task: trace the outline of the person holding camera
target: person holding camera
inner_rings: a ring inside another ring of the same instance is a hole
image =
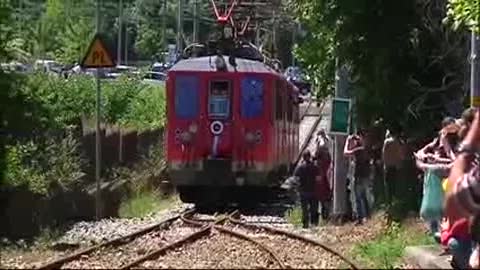
[[[345,143],[344,152],[345,156],[353,158],[353,189],[355,198],[356,206],[357,220],[356,224],[359,225],[365,222],[369,213],[369,208],[367,196],[368,184],[370,173],[370,164],[367,151],[364,143],[363,132],[359,131],[357,134],[348,136]]]

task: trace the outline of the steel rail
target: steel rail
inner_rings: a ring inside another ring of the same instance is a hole
[[[282,269],[286,269],[286,267],[282,261],[276,253],[267,246],[260,242],[247,235],[227,228],[223,226],[219,226],[217,225],[213,227],[219,231],[244,240],[251,242],[255,244],[270,255],[278,264],[281,270]]]
[[[329,247],[325,244],[313,239],[306,237],[302,235],[287,231],[267,226],[263,225],[248,224],[234,218],[229,218],[229,221],[234,224],[240,225],[249,228],[257,228],[263,229],[272,233],[279,234],[305,242],[318,246],[330,253],[338,257],[348,264],[349,264],[352,269],[361,269],[355,265],[350,259],[348,259],[337,251]]]
[[[66,263],[73,261],[83,255],[87,255],[101,248],[109,246],[118,246],[126,244],[132,241],[137,237],[146,234],[155,230],[167,224],[170,224],[181,217],[183,214],[193,212],[195,209],[187,209],[181,213],[162,221],[155,223],[155,224],[139,230],[127,235],[116,238],[81,250],[79,251],[64,257],[62,257],[53,261],[40,266],[38,269],[57,269]]]
[[[213,228],[221,232],[243,240],[248,241],[253,243],[259,247],[264,251],[270,255],[278,264],[281,269],[286,269],[285,265],[275,252],[269,248],[269,247],[247,235],[219,225],[213,225]],[[189,219],[185,217],[182,217],[182,221],[197,226],[204,226],[203,220],[197,220]],[[236,209],[232,214],[228,215],[228,219],[235,215],[239,213]]]
[[[144,262],[158,257],[169,250],[175,248],[184,244],[188,242],[193,241],[202,237],[210,233],[213,227],[217,224],[229,219],[232,215],[236,215],[237,211],[234,212],[226,216],[220,217],[213,222],[206,224],[198,222],[185,217],[194,213],[193,211],[180,216],[181,220],[188,224],[197,225],[202,225],[200,230],[186,236],[181,239],[168,244],[128,264],[121,267],[122,270],[129,269]]]

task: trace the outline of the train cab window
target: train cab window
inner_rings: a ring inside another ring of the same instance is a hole
[[[209,86],[208,107],[208,113],[210,118],[216,118],[225,119],[230,117],[231,92],[231,85],[232,85],[230,81],[222,80],[215,80],[210,82]]]
[[[262,80],[254,77],[247,77],[241,80],[241,114],[243,118],[253,118],[261,116],[263,113],[264,84]]]
[[[194,76],[177,76],[175,80],[175,113],[178,118],[183,119],[192,119],[198,116],[199,110],[199,96],[198,89],[199,85],[198,78]]]

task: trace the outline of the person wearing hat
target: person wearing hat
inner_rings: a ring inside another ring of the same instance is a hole
[[[317,226],[319,221],[318,205],[318,201],[314,194],[316,175],[317,177],[319,170],[318,166],[313,163],[310,151],[306,150],[302,155],[303,160],[299,167],[294,171],[294,176],[298,177],[299,183],[299,191],[301,203],[302,213],[302,218],[303,228],[308,228],[310,224]]]

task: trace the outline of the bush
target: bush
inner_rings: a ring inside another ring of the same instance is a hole
[[[404,252],[406,246],[411,245],[422,245],[433,244],[433,238],[429,236],[422,231],[417,230],[413,225],[402,225],[394,221],[390,226],[387,232],[383,234],[374,240],[357,244],[353,250],[354,255],[360,259],[364,264],[370,268],[381,269],[392,269],[397,266]]]
[[[302,219],[302,210],[300,206],[297,206],[293,208],[286,211],[286,218],[288,222],[296,227],[300,227],[303,226]]]
[[[85,175],[83,171],[84,161],[80,155],[78,143],[70,132],[63,138],[58,139],[53,138],[49,138],[44,141],[39,141],[29,140],[25,142],[18,142],[12,145],[7,145],[6,158],[6,178],[5,185],[15,187],[22,186],[26,186],[33,192],[37,194],[51,196],[57,190],[70,190],[82,181]]]
[[[122,202],[119,211],[119,216],[125,218],[139,217],[143,217],[156,211],[160,211],[167,208],[171,207],[176,201],[175,197],[171,196],[165,197],[160,195],[158,191],[152,190],[154,191],[145,191],[137,192],[130,198]]]
[[[166,119],[165,89],[161,87],[148,86],[141,89],[138,93],[132,100],[127,109],[126,113],[120,123],[125,126],[130,126],[140,130],[150,130],[163,127]]]
[[[89,118],[95,114],[96,94],[96,86],[94,78],[85,75],[75,75],[66,79],[44,73],[37,73],[26,75],[18,75],[14,88],[10,93],[13,100],[20,100],[9,107],[16,108],[26,108],[25,117],[14,116],[19,110],[7,110],[7,117],[13,124],[16,117],[21,120],[15,126],[9,125],[11,130],[7,130],[7,145],[5,149],[5,180],[2,186],[27,186],[33,193],[49,196],[57,190],[67,190],[82,182],[85,168],[77,140],[71,132],[64,132],[70,127],[80,127],[80,120],[82,116]],[[102,80],[102,113],[104,122],[131,127],[141,130],[163,128],[165,120],[165,96],[163,87],[157,87],[143,83],[139,77],[128,77],[124,76],[117,80]],[[151,162],[162,158],[161,147]],[[159,166],[150,168],[158,170]]]
[[[69,125],[78,125],[81,116],[91,117],[95,115],[96,95],[96,86],[94,78],[84,75],[73,75],[68,80],[43,73],[37,73],[32,75],[24,76],[23,84],[21,84],[21,93],[27,96],[29,100],[34,100],[39,106],[35,111],[36,116],[42,124],[42,128],[62,129]],[[137,78],[124,76],[116,80],[104,80],[101,85],[102,115],[105,122],[112,124],[119,124],[147,129],[159,128],[164,125],[165,115],[165,97],[163,87],[158,87],[146,84]]]

